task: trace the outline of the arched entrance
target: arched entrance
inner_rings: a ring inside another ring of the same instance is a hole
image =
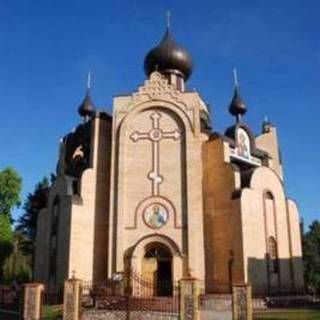
[[[145,248],[145,252],[142,261],[142,275],[145,280],[149,283],[152,289],[154,296],[168,296],[172,295],[173,291],[173,277],[172,254],[169,248],[168,248],[162,243],[155,242],[148,244]]]

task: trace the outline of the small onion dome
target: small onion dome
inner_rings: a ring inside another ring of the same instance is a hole
[[[263,133],[267,133],[270,132],[270,131],[273,126],[273,124],[269,121],[267,117],[265,117],[262,123],[262,131]]]
[[[234,116],[244,115],[247,111],[246,105],[240,96],[239,92],[238,87],[235,87],[234,95],[230,104],[229,108],[229,112]]]
[[[80,116],[85,117],[91,116],[94,112],[95,108],[92,102],[89,91],[88,89],[87,92],[83,100],[78,109]]]
[[[186,81],[192,73],[193,64],[192,59],[190,55],[187,50],[179,46],[175,41],[168,28],[163,38],[159,44],[154,48],[150,50],[146,56],[144,61],[144,65],[145,73],[149,76],[152,72],[156,71],[168,73],[175,73],[181,75]]]

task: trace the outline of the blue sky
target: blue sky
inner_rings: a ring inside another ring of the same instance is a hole
[[[222,1],[181,1],[119,0],[115,1],[53,0],[28,1],[0,0],[0,93],[1,109],[0,144],[0,170],[8,165],[14,166],[23,177],[23,196],[33,190],[35,184],[44,176],[55,170],[59,138],[72,129],[80,120],[76,110],[84,95],[86,74],[91,68],[93,80],[92,98],[98,107],[111,111],[113,96],[135,90],[145,79],[142,66],[145,54],[162,37],[165,27],[165,12],[170,9],[172,30],[177,41],[189,49],[195,61],[194,73],[188,83],[190,89],[196,88],[212,107],[212,122],[214,130],[222,131],[234,121],[226,110],[232,95],[232,67],[237,66],[242,95],[249,109],[245,120],[258,134],[265,114],[277,127],[283,155],[285,178],[288,194],[298,201],[301,213],[307,223],[320,216],[320,152],[319,148],[320,90],[320,0]]]

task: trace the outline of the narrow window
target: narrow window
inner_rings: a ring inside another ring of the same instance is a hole
[[[268,238],[268,260],[269,272],[272,273],[278,273],[278,260],[277,247],[277,243],[274,237],[272,237],[272,236]]]

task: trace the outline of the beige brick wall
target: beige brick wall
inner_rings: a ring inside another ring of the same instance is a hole
[[[290,229],[291,249],[292,264],[293,268],[294,285],[296,289],[300,292],[304,290],[303,266],[302,253],[301,237],[300,222],[299,212],[295,201],[291,199],[287,199],[288,209],[288,217]]]
[[[277,134],[277,130],[275,126],[271,126],[269,130],[269,132],[261,133],[263,134],[257,136],[255,140],[257,148],[259,148],[263,150],[268,152],[271,157],[269,161],[269,167],[271,168],[277,173],[281,180],[283,180],[283,170],[281,160],[281,158]]]
[[[267,281],[266,266],[263,260],[267,251],[267,238],[270,236],[275,236],[277,243],[280,272],[280,290],[284,292],[291,290],[293,286],[292,269],[293,262],[291,250],[291,245],[294,248],[297,259],[301,262],[301,252],[298,244],[300,237],[300,233],[297,227],[299,224],[299,220],[297,212],[291,213],[287,211],[287,202],[282,182],[274,171],[266,167],[257,168],[251,177],[250,188],[243,191],[241,200],[242,206],[243,239],[244,249],[244,257],[246,280],[251,282],[258,287],[264,287]],[[274,228],[270,225],[270,220],[266,219],[267,225],[265,225],[264,209],[263,204],[263,192],[270,191],[274,198],[276,220]],[[275,229],[275,234],[271,231]],[[297,272],[301,274],[301,269]],[[288,223],[292,220],[291,225]]]
[[[236,282],[242,282],[244,278],[242,248],[240,209],[239,199],[232,199],[234,192],[239,187],[238,183],[237,174],[234,170],[235,167],[229,163],[224,163],[226,143],[221,139],[216,139],[203,144],[203,156],[204,172],[203,176],[204,208],[204,222],[205,242],[206,264],[206,288],[208,292],[224,291],[228,291],[231,278],[229,274],[231,268],[232,272],[232,280]],[[229,263],[233,253],[233,265],[229,267]]]
[[[199,111],[204,105],[197,94],[178,92],[156,73],[131,97],[117,97],[114,101],[113,146],[111,196],[110,206],[112,214],[110,218],[110,225],[112,229],[110,236],[110,250],[112,251],[109,269],[109,277],[114,271],[124,271],[124,253],[136,245],[143,236],[161,235],[170,239],[176,244],[183,255],[188,257],[188,261],[184,259],[184,272],[189,267],[195,276],[203,280],[204,274],[203,231],[202,218],[202,184],[201,143]],[[171,203],[175,209],[175,215],[170,213],[168,223],[160,229],[152,229],[143,222],[142,212],[138,211],[139,203],[156,196],[152,194],[151,181],[148,177],[152,167],[152,142],[146,139],[134,142],[129,137],[134,131],[147,133],[151,130],[152,123],[150,116],[157,111],[161,116],[159,121],[161,130],[168,133],[178,129],[181,135],[178,140],[164,139],[159,142],[159,171],[164,180],[160,184],[158,196]],[[174,274],[182,274],[180,270]]]
[[[47,208],[40,212],[37,223],[36,251],[35,264],[35,280],[46,283],[49,289],[50,290],[57,290],[62,287],[64,279],[66,278],[68,266],[69,254],[69,242],[71,206],[71,179],[64,176],[59,176],[50,190]],[[49,282],[50,246],[50,242],[52,219],[52,210],[55,199],[58,199],[60,210],[59,209],[58,230],[57,255],[57,264],[58,266],[56,274],[56,282]]]
[[[96,117],[93,121],[92,156],[91,160],[93,167],[84,171],[81,180],[81,198],[72,194],[72,184],[73,178],[65,176],[59,176],[50,190],[49,196],[48,207],[38,218],[38,227],[35,275],[36,279],[45,282],[51,290],[56,290],[62,287],[65,279],[72,276],[73,270],[79,278],[86,280],[92,280],[97,282],[105,280],[107,276],[107,255],[109,194],[110,176],[111,122],[107,120]],[[57,253],[57,266],[56,283],[49,282],[50,230],[52,222],[52,207],[56,197],[60,202]]]
[[[228,142],[218,137],[208,141],[206,135],[200,132],[200,112],[209,112],[197,92],[178,92],[157,71],[135,92],[130,96],[114,98],[113,120],[98,117],[93,120],[92,150],[91,157],[92,168],[84,171],[81,180],[81,198],[72,195],[72,177],[59,176],[50,191],[48,207],[39,215],[36,248],[35,272],[36,280],[48,283],[50,233],[53,201],[58,196],[60,200],[57,284],[51,287],[56,289],[62,286],[64,279],[73,275],[73,270],[80,279],[100,282],[117,272],[126,270],[125,256],[132,258],[131,266],[139,271],[146,246],[152,242],[160,242],[171,250],[173,257],[173,277],[178,280],[189,271],[196,277],[205,280],[207,292],[228,291],[230,282],[251,282],[254,289],[268,286],[266,262],[267,236],[274,236],[278,244],[278,255],[280,262],[280,284],[283,290],[303,287],[299,216],[296,204],[286,198],[282,181],[282,167],[279,156],[276,129],[272,126],[269,131],[256,138],[257,147],[269,152],[272,158],[269,162],[270,168],[264,167],[256,168],[252,175],[249,186],[241,185],[241,173],[238,167],[230,162]],[[153,151],[151,140],[145,139],[134,141],[129,137],[135,132],[148,134],[152,127],[151,115],[155,113],[160,114],[159,127],[165,132],[180,132],[180,139],[162,139],[159,143],[159,173],[163,179],[158,192],[152,191],[152,180],[148,176],[154,165],[152,158]],[[169,218],[167,224],[159,229],[152,229],[143,220],[143,205],[156,200],[169,208]],[[263,194],[268,190],[275,197],[264,205]]]
[[[110,160],[111,156],[110,152],[111,144],[111,124],[106,120],[96,118],[94,121],[94,135],[92,151],[93,151],[93,168],[85,170],[81,179],[81,204],[74,203],[72,207],[71,227],[70,236],[70,250],[68,276],[70,277],[73,271],[76,271],[76,276],[84,280],[88,280],[96,282],[103,282],[107,277],[107,256],[108,252],[107,248],[108,238],[108,216],[110,172]]]
[[[274,170],[266,167],[256,168],[252,175],[249,186],[245,188],[240,187],[240,173],[236,166],[228,163],[228,144],[218,137],[203,144],[203,156],[204,172],[203,179],[205,248],[206,256],[206,279],[207,291],[215,292],[220,290],[220,284],[228,283],[230,277],[228,268],[228,261],[230,261],[230,250],[234,251],[234,259],[232,271],[232,280],[236,282],[252,282],[254,292],[262,291],[267,292],[268,286],[268,281],[266,257],[267,249],[267,238],[271,236],[275,237],[278,247],[278,256],[280,264],[280,275],[270,274],[270,285],[276,288],[280,287],[282,292],[288,292],[295,287],[300,289],[303,285],[303,279],[299,224],[299,216],[295,204],[289,200],[287,209],[287,201],[282,181]],[[274,200],[264,200],[263,195],[267,191],[273,194]]]
[[[50,218],[49,213],[47,209],[42,209],[39,213],[37,223],[36,248],[35,256],[34,275],[35,280],[39,282],[46,283],[47,281],[47,275],[49,255],[48,254],[49,240],[48,235],[50,231],[48,222]]]

